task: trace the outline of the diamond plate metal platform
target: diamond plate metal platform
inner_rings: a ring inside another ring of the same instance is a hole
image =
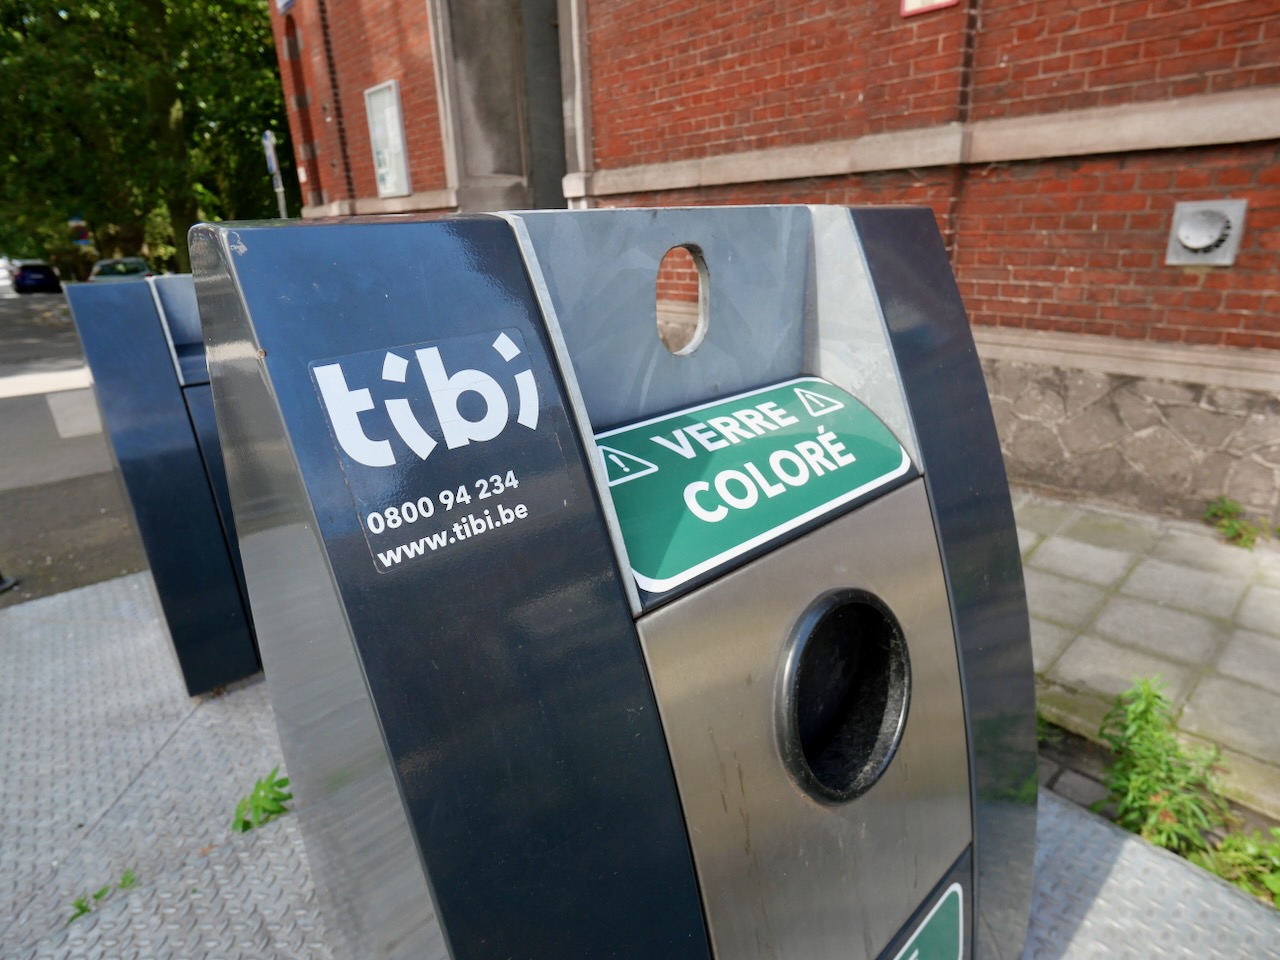
[[[1280,913],[1173,854],[1150,845],[1088,811],[1043,790],[1039,798],[1035,887],[1028,943],[1024,956],[1028,960],[1104,958],[1111,960],[1169,958],[1237,960],[1280,957]]]
[[[233,835],[228,826],[236,800],[281,757],[266,687],[255,679],[219,697],[186,698],[146,573],[138,574],[0,610],[0,956],[7,958],[147,958],[181,960],[200,958],[331,958],[295,817],[286,817],[246,835]],[[1140,841],[1082,809],[1041,791],[1033,917],[1025,957],[1046,960],[1097,958],[1280,958],[1280,914],[1181,860]],[[68,924],[73,900],[118,880],[126,868],[135,871],[138,887],[111,892],[93,912]]]
[[[0,956],[8,958],[133,957],[328,958],[296,819],[287,817],[247,835],[231,834],[230,818],[237,800],[281,758],[265,684],[259,678],[219,697],[187,698],[147,574],[139,574],[26,603],[0,612],[0,907]],[[110,892],[95,911],[68,924],[74,900],[119,880],[126,868],[135,872],[138,887]]]

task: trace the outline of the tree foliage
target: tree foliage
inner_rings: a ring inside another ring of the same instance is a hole
[[[266,0],[0,0],[0,93],[6,104],[0,129],[0,249],[13,255],[48,255],[66,266],[74,251],[66,221],[77,214],[87,220],[100,256],[148,254],[188,270],[185,230],[199,219],[246,219],[276,215],[276,203],[262,153],[261,131],[273,128],[279,141],[286,141],[283,103]],[[285,182],[296,193],[286,145],[280,152]]]

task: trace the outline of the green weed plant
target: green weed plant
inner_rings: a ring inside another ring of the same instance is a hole
[[[1269,904],[1280,907],[1280,827],[1261,833],[1226,832],[1216,844],[1212,838],[1235,818],[1216,785],[1212,769],[1217,756],[1215,751],[1187,752],[1174,735],[1171,708],[1158,678],[1141,679],[1121,695],[1105,717],[1099,734],[1113,750],[1113,760],[1105,779],[1110,801],[1116,806],[1118,824],[1157,845],[1177,853]]]
[[[137,886],[137,879],[132,869],[126,869],[118,883],[105,885],[94,892],[74,899],[72,903],[73,913],[66,922],[67,925],[89,913],[115,890],[130,890]]]
[[[265,777],[255,782],[252,792],[241,799],[236,806],[232,823],[232,831],[240,833],[244,833],[264,824],[287,812],[285,804],[293,798],[291,793],[286,790],[289,784],[289,778],[278,776],[278,766],[272,769]]]
[[[1265,521],[1250,519],[1244,515],[1244,509],[1241,504],[1224,496],[1220,496],[1208,504],[1202,519],[1212,524],[1227,541],[1247,549],[1252,550],[1260,537],[1269,540],[1270,532],[1268,525]]]
[[[1209,833],[1225,824],[1228,809],[1213,780],[1212,767],[1217,757],[1210,750],[1191,753],[1184,749],[1174,734],[1171,709],[1159,679],[1142,679],[1120,696],[1104,718],[1099,735],[1113,750],[1114,760],[1103,780],[1116,807],[1116,822],[1156,845],[1183,855],[1210,850]]]
[[[85,915],[91,912],[90,898],[87,895],[76,898],[72,903],[73,909],[73,913],[66,923],[68,925],[80,917]]]
[[[1038,745],[1042,747],[1056,745],[1063,740],[1062,730],[1048,720],[1037,710],[1036,717],[1037,729],[1036,733]]]
[[[1193,853],[1190,858],[1196,864],[1214,873],[1243,890],[1275,906],[1280,906],[1280,828],[1271,828],[1265,836],[1260,830],[1251,834],[1229,833],[1214,850]]]

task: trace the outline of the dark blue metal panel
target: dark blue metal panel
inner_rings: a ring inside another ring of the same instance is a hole
[[[1037,774],[1034,692],[1028,617],[1019,551],[1005,472],[983,377],[967,319],[932,212],[926,209],[858,208],[851,212],[892,342],[916,433],[951,599],[965,698],[973,770],[977,930],[976,957],[1018,957],[1025,939],[1033,876]]]
[[[240,553],[238,547],[228,484],[216,422],[211,389],[207,383],[185,388],[183,394],[216,509],[227,553],[232,563],[241,604],[246,614],[250,631],[254,627],[249,612],[248,593]],[[201,356],[203,364],[203,348],[201,344]]]
[[[149,286],[139,283],[67,285],[66,291],[94,380],[100,409],[129,498],[188,691],[194,695],[250,675],[259,669],[256,650],[206,472]]]
[[[208,371],[193,278],[189,273],[154,277],[149,282],[154,288],[162,319],[167,330],[183,386],[190,386],[209,382]]]
[[[508,225],[494,218],[442,222],[200,227],[193,236],[194,259],[203,264],[218,256],[239,287],[255,342],[214,344],[213,383],[225,436],[246,432],[232,394],[220,394],[218,349],[237,356],[256,349],[305,483],[450,949],[456,958],[561,957],[706,958],[708,947],[685,829],[662,732],[610,541],[522,258]],[[443,402],[473,426],[498,403],[509,407],[508,423],[496,436],[452,446],[424,380],[431,358],[442,358],[447,374],[471,367],[501,386],[502,399],[479,402],[465,390]],[[425,457],[409,450],[403,417],[413,417],[438,444]],[[348,399],[352,418],[326,417],[319,392],[325,382]],[[519,377],[527,370],[537,390],[536,426],[515,420],[529,405]],[[491,528],[479,517],[527,505],[528,518]],[[480,499],[510,470],[520,485],[493,499]],[[431,500],[431,518],[407,520],[404,505]],[[232,477],[256,453],[230,451]],[[398,428],[390,413],[395,400],[404,403]],[[427,535],[444,537],[433,547],[420,545]],[[461,486],[473,502],[456,506]],[[398,552],[415,541],[421,555]],[[395,463],[375,466],[389,449]],[[218,298],[216,310],[239,310]]]

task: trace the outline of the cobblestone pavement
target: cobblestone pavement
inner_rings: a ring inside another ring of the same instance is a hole
[[[1221,747],[1223,784],[1233,800],[1280,820],[1280,549],[1274,541],[1261,541],[1253,551],[1223,542],[1210,526],[1082,503],[1073,503],[1019,491],[1014,498],[1029,603],[1038,700],[1046,718],[1082,736],[1095,737],[1108,706],[1139,677],[1160,676],[1173,705],[1179,731],[1190,743]]]
[[[136,574],[0,610],[0,873],[0,956],[22,960],[82,958],[281,958],[331,958],[295,816],[288,816],[246,835],[232,835],[228,825],[236,800],[281,757],[265,683],[254,679],[219,697],[186,698],[158,615],[148,574]],[[1041,794],[1036,886],[1027,958],[1280,958],[1280,913],[1045,791]],[[76,897],[90,896],[106,884],[111,888],[92,912],[68,924]],[[134,889],[115,889],[126,869],[139,879]]]

